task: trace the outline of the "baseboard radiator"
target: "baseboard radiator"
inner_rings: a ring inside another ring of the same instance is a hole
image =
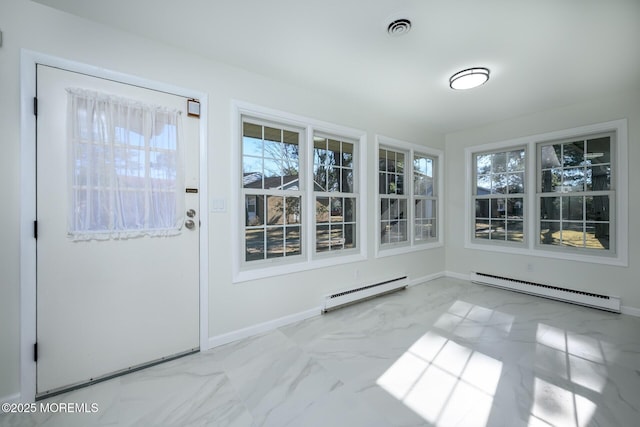
[[[621,302],[619,297],[610,296],[583,291],[568,289],[546,284],[538,283],[494,275],[485,273],[473,272],[471,275],[471,281],[475,283],[497,287],[514,291],[543,297],[571,303],[604,310],[617,313],[621,313]]]
[[[323,313],[348,305],[400,290],[405,289],[408,285],[408,280],[406,275],[388,280],[368,285],[342,290],[325,296],[322,308]]]

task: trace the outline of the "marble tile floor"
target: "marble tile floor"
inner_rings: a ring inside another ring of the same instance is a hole
[[[46,403],[98,403],[98,412],[91,414],[0,414],[0,426],[274,426],[278,427],[475,426],[640,426],[640,318],[615,314],[477,285],[454,279],[442,278],[237,342],[42,401]]]

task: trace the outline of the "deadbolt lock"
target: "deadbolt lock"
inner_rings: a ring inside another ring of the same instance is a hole
[[[188,211],[187,209],[186,215],[190,218],[191,218],[195,217],[196,213],[197,212],[193,209],[189,209]]]
[[[195,227],[195,222],[192,220],[190,219],[185,221],[185,226],[186,228],[191,230],[192,229]]]

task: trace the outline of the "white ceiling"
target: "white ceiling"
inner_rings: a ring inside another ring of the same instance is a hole
[[[640,88],[640,0],[257,0],[108,0],[36,0],[41,3],[96,21],[150,38],[301,87],[334,95],[337,103],[345,97],[444,133]],[[466,91],[452,91],[447,80],[455,72],[473,66],[483,66],[491,69],[491,80],[482,87]],[[390,37],[385,29],[391,19],[408,17],[413,23],[412,31],[400,37]]]

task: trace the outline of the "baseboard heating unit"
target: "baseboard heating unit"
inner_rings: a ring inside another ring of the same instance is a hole
[[[407,275],[396,278],[372,284],[343,290],[325,296],[322,308],[323,313],[351,304],[400,290],[405,289],[408,285]]]
[[[621,312],[621,302],[619,297],[605,295],[582,291],[563,288],[551,285],[510,278],[485,273],[475,272],[471,272],[471,281],[475,283],[497,287],[514,291],[543,297],[571,303],[604,310],[619,313]]]

